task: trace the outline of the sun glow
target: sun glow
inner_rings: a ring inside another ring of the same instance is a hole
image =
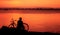
[[[29,8],[34,7],[46,7],[59,8],[60,6],[60,0],[2,0],[4,1],[0,0],[0,7],[21,7],[26,8],[27,6],[27,8],[31,7]]]

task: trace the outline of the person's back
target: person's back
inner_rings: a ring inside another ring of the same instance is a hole
[[[17,27],[19,27],[19,28],[23,26],[23,21],[18,20],[17,24],[18,22]]]
[[[21,17],[20,17],[17,23],[17,29],[20,30],[24,30],[24,27],[23,22]]]

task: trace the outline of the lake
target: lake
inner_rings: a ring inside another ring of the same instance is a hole
[[[4,26],[8,26],[11,22],[12,17],[15,21],[16,19],[17,21],[14,22],[17,23],[17,22],[19,18],[20,17],[22,17],[23,22],[28,24],[29,26],[29,31],[42,32],[56,32],[60,33],[60,11],[55,11],[51,10],[53,11],[48,10],[50,11],[44,10],[10,10],[6,11],[8,10],[4,11],[0,10],[0,27]]]

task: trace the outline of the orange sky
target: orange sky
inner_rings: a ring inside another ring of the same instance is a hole
[[[30,14],[26,13],[28,14],[22,14],[12,13],[8,14],[10,13],[7,13],[3,14],[5,13],[0,13],[0,26],[5,25],[9,25],[10,21],[12,17],[17,20],[19,20],[17,19],[21,16],[23,19],[23,21],[29,24],[30,28],[29,30],[34,31],[40,31],[38,32],[43,31],[55,32],[54,31],[60,32],[60,27],[59,29],[60,25],[59,22],[60,24],[60,14],[52,14],[54,13],[50,14]],[[20,7],[25,8],[27,7],[28,8],[41,7],[49,7],[56,8],[60,8],[60,0],[0,0],[0,7],[12,7],[10,8],[15,7],[17,7],[22,8]],[[8,12],[10,12],[9,10]],[[0,10],[0,12],[1,12],[1,11]],[[5,11],[4,10],[4,12],[5,12]],[[15,11],[14,10],[14,12],[15,12]],[[19,12],[20,12],[20,11],[19,10]],[[7,15],[7,16],[6,17],[6,15]]]
[[[56,8],[60,8],[60,0],[0,0],[0,7],[24,7],[22,8],[26,7],[28,8],[31,7],[29,8],[34,7],[49,7]]]

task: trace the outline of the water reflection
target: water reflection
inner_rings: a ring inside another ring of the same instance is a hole
[[[50,14],[49,11],[46,11],[46,13],[44,13],[44,11],[0,11],[0,26],[5,25],[8,26],[10,23],[11,18],[14,18],[14,20],[18,20],[19,17],[22,17],[23,19],[22,19],[25,23],[28,23],[30,27],[29,27],[29,31],[45,32],[45,31],[48,31],[48,32],[54,32],[57,31],[57,32],[60,32],[60,28],[59,27],[60,27],[60,13],[57,13],[52,11]],[[14,22],[16,23],[17,21]],[[53,12],[53,13],[52,12]]]

